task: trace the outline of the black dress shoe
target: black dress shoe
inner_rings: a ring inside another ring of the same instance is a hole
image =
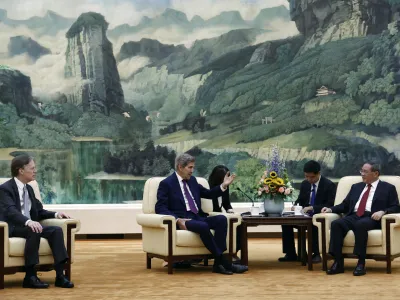
[[[32,276],[28,277],[25,277],[23,281],[23,288],[27,288],[42,289],[50,287],[48,286],[50,285],[46,283],[41,281],[37,276]]]
[[[326,273],[329,275],[333,275],[341,273],[344,273],[344,269],[343,264],[339,263],[340,262],[335,261],[331,267]]]
[[[283,257],[281,257],[277,260],[280,262],[284,262],[297,261],[297,255],[289,255],[287,254]]]
[[[353,274],[355,276],[362,276],[366,274],[366,271],[365,264],[357,264],[356,268],[354,269]]]
[[[73,288],[74,286],[74,284],[70,281],[63,275],[59,276],[57,276],[55,281],[55,285],[56,287],[67,288]]]
[[[232,271],[225,269],[226,268],[222,265],[221,264],[217,265],[214,265],[213,268],[213,273],[218,273],[226,275],[232,275],[233,273]]]
[[[235,273],[243,273],[248,271],[248,266],[243,265],[239,264],[232,264],[231,269],[232,272]]]

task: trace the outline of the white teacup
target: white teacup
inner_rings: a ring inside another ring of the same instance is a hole
[[[252,216],[256,216],[259,215],[259,208],[257,207],[251,207],[251,214]]]
[[[294,209],[295,215],[302,215],[302,211],[303,207],[301,206],[294,206]]]

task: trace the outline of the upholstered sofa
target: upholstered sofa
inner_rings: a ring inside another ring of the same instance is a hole
[[[155,213],[155,206],[157,199],[157,192],[159,184],[164,178],[162,177],[154,177],[147,180],[145,184],[142,209],[143,213],[137,215],[137,223],[142,226],[142,233],[143,249],[146,254],[147,264],[147,268],[151,269],[151,259],[155,257],[162,259],[168,262],[168,273],[173,274],[173,262],[189,259],[200,258],[207,260],[210,256],[210,252],[205,248],[198,234],[188,231],[176,229],[176,221],[174,217],[169,215],[161,215]],[[228,249],[226,253],[231,257],[236,251],[236,236],[237,227],[241,222],[241,216],[232,214],[226,214],[228,221],[228,228],[227,241]],[[215,215],[219,213],[212,212],[212,201],[209,199],[201,199],[202,207],[203,211],[211,215]],[[205,188],[209,188],[208,182],[203,178],[197,177],[197,181]]]
[[[24,271],[24,257],[25,239],[21,238],[9,238],[8,223],[0,221],[0,289],[4,289],[4,275],[11,274]],[[71,265],[74,261],[74,250],[75,234],[80,230],[80,221],[73,219],[48,219],[40,222],[42,225],[49,226],[59,226],[63,229],[64,239],[68,254],[70,259],[65,266],[65,273],[67,278],[71,279]],[[53,258],[51,250],[46,239],[42,238],[40,243],[39,254],[39,265],[37,266],[38,270],[45,271],[53,270]],[[32,187],[35,193],[36,198],[41,201],[40,191],[36,180],[29,183]],[[1,184],[10,179],[8,178],[0,178],[0,184]]]
[[[374,259],[378,261],[386,261],[387,267],[387,273],[391,273],[391,263],[393,259],[400,256],[400,214],[388,214],[383,216],[381,221],[382,227],[380,230],[372,230],[368,232],[367,255],[367,259]],[[327,270],[327,260],[332,258],[327,252],[329,248],[331,223],[335,220],[341,218],[339,214],[327,213],[325,214],[317,214],[313,216],[313,224],[319,228],[319,245],[323,259],[323,270]],[[361,176],[347,176],[340,179],[337,190],[335,201],[335,205],[339,204],[343,201],[350,190],[351,186],[356,183],[361,182]],[[357,258],[353,253],[355,238],[353,231],[349,231],[344,240],[343,253],[345,258]],[[396,176],[381,176],[380,179],[393,184],[396,188],[398,195],[400,195],[400,177]]]

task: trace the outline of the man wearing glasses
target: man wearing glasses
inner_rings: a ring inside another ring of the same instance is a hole
[[[348,231],[353,230],[355,238],[354,254],[358,256],[359,260],[353,274],[355,276],[361,276],[366,274],[365,265],[367,241],[368,241],[368,231],[381,228],[381,219],[383,215],[390,213],[395,213],[400,212],[399,201],[395,186],[379,179],[380,173],[379,165],[370,163],[365,163],[360,171],[362,178],[362,182],[352,185],[350,191],[341,204],[329,208],[325,207],[320,211],[323,213],[334,213],[339,214],[343,213],[347,216],[332,222],[329,252],[333,256],[335,260],[332,266],[327,272],[328,276],[344,272],[344,261],[342,253],[343,241]]]

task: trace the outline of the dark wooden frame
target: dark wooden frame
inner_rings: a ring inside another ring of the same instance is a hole
[[[168,226],[168,254],[167,256],[150,253],[146,253],[146,263],[147,269],[151,269],[151,258],[159,258],[164,260],[168,262],[168,274],[173,274],[173,263],[178,261],[194,259],[204,259],[206,267],[208,264],[208,259],[213,258],[211,254],[195,255],[181,255],[177,256],[173,254],[173,227],[176,223],[171,220],[165,220],[162,222]],[[233,225],[238,222],[238,218],[228,218],[229,231],[228,254],[230,262],[232,257],[235,253],[233,253]]]
[[[241,231],[241,241],[242,245],[241,254],[241,263],[244,265],[248,265],[248,238],[247,227],[253,227],[263,225],[291,225],[299,227],[298,237],[301,242],[299,245],[299,256],[301,257],[302,265],[306,265],[305,252],[305,240],[307,236],[308,249],[312,249],[312,233],[313,225],[311,217],[299,216],[277,217],[264,217],[260,216],[252,217],[248,216],[242,218]],[[308,265],[308,270],[313,271],[312,256],[312,251],[308,251],[307,259]],[[307,235],[305,234],[307,229]]]
[[[389,254],[391,253],[390,224],[394,223],[397,221],[388,218],[385,223],[386,231],[386,254],[382,255],[378,254],[367,254],[366,259],[373,259],[377,261],[386,261],[387,266],[386,269],[387,274],[391,274],[391,263],[395,258],[400,257],[400,254],[393,255]],[[322,270],[325,271],[327,270],[327,259],[334,259],[331,255],[327,253],[326,245],[327,237],[325,229],[326,223],[325,218],[317,218],[316,221],[321,223],[322,245]],[[343,254],[343,258],[358,258],[358,256],[353,254]]]
[[[4,254],[4,247],[5,227],[0,229],[0,290],[4,288],[4,275],[14,274],[18,272],[25,272],[25,266],[11,267],[5,267]],[[71,259],[72,245],[72,229],[76,228],[76,224],[67,224],[67,244],[66,246],[68,255]],[[69,259],[64,266],[65,276],[71,281],[71,262]],[[39,271],[50,271],[54,269],[53,264],[45,264],[43,265],[37,265],[36,268]]]

